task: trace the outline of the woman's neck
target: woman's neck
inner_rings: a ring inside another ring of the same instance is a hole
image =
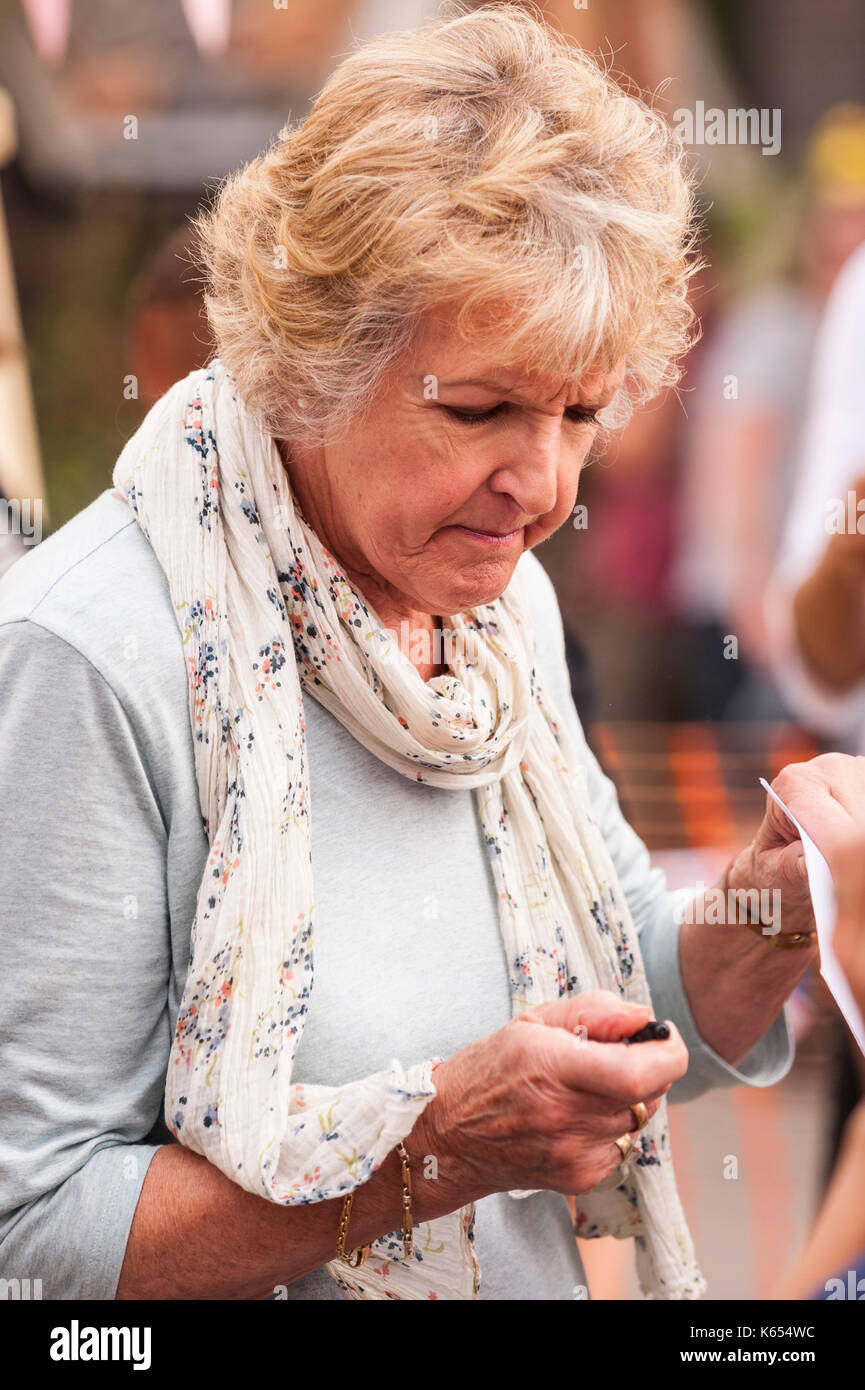
[[[320,539],[331,551],[354,589],[374,610],[384,628],[392,633],[399,648],[415,667],[424,683],[449,670],[444,650],[445,629],[439,617],[400,603],[397,597],[388,589],[379,585],[371,575],[357,572],[344,561],[317,521],[313,498],[308,497],[303,478],[295,475],[295,470],[289,468],[290,452],[285,440],[276,439],[275,443],[293,490],[309,524],[314,528]]]
[[[448,667],[444,645],[446,631],[439,617],[415,612],[408,616],[393,612],[385,618],[378,607],[373,604],[385,628],[393,634],[399,648],[412,663],[423,681],[427,682],[437,676],[446,674]]]

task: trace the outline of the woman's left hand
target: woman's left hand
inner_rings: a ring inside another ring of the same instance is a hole
[[[831,753],[784,767],[771,785],[831,864],[837,847],[859,826],[865,832],[865,757]],[[727,877],[728,888],[780,891],[780,921],[772,919],[786,933],[814,930],[813,912],[803,847],[797,830],[774,800],[767,796],[765,816],[754,840],[734,860]]]

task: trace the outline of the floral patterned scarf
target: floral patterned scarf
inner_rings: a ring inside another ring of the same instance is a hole
[[[275,445],[239,399],[230,372],[218,358],[177,383],[156,403],[120,455],[113,476],[165,572],[186,654],[190,717],[202,816],[210,847],[191,931],[190,962],[167,1070],[164,1117],[173,1135],[245,1189],[284,1205],[334,1200],[336,1238],[338,1200],[371,1176],[435,1095],[435,1058],[390,1065],[351,1084],[301,1085],[291,1071],[313,994],[314,889],[310,855],[310,805],[303,695],[311,695],[382,761],[412,781],[474,791],[499,901],[501,935],[511,974],[514,1016],[543,1002],[592,988],[613,989],[629,1000],[651,1003],[639,943],[607,849],[591,814],[579,761],[541,685],[525,598],[516,575],[501,598],[452,618],[455,654],[446,674],[424,682],[303,517]],[[640,1286],[653,1298],[696,1298],[705,1290],[677,1193],[664,1102],[637,1139],[638,1155],[579,1201],[581,1235],[635,1236]],[[433,1221],[408,1261],[396,1232],[379,1238],[358,1271],[335,1259],[325,1266],[349,1298],[477,1298],[481,1273],[473,1247],[474,1205]]]

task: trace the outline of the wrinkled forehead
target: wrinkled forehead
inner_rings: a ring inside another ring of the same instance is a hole
[[[624,382],[627,367],[624,358],[613,364],[594,360],[576,372],[544,372],[531,369],[525,356],[512,357],[504,350],[507,308],[487,312],[483,319],[477,318],[460,333],[456,325],[457,309],[438,307],[427,312],[421,320],[411,357],[410,370],[426,379],[435,378],[440,385],[465,386],[474,385],[492,392],[505,393],[528,404],[544,405],[565,398],[575,400],[590,408],[601,408],[609,404]]]

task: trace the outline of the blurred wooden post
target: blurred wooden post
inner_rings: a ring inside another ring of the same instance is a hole
[[[4,210],[0,190],[0,488],[8,499],[41,499],[42,523],[46,523],[48,513],[34,405]],[[14,107],[11,96],[4,88],[0,88],[0,168],[9,163],[16,153],[17,137]]]

